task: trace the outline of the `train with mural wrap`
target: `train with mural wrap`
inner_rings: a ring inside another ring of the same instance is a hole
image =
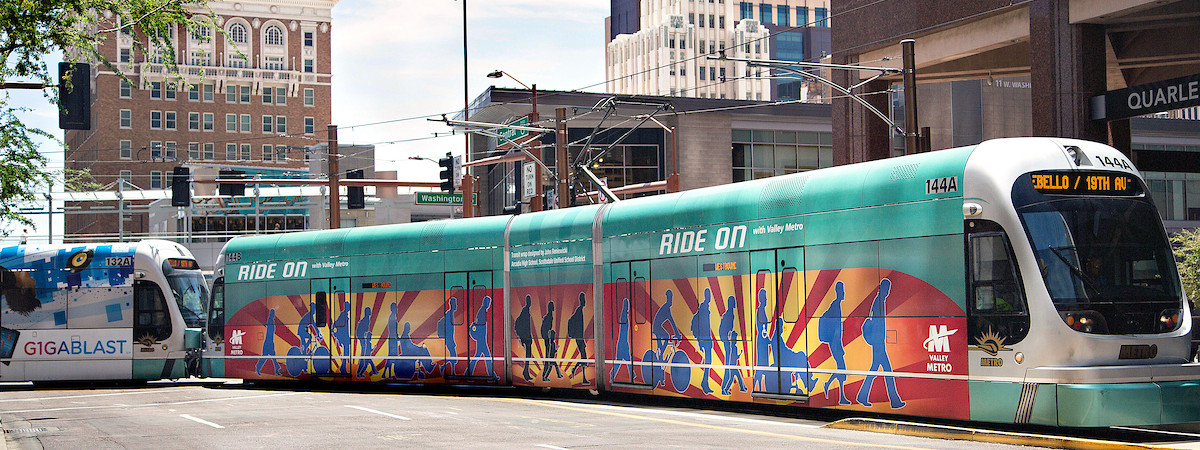
[[[1047,138],[1020,138],[663,195],[528,214],[235,238],[220,255],[208,318],[202,370],[205,375],[248,379],[528,386],[681,397],[996,422],[1082,427],[1200,422],[1200,366],[1189,362],[1190,313],[1161,220],[1136,169],[1120,151],[1092,142]]]
[[[198,371],[206,304],[211,297],[197,261],[184,246],[168,241],[148,240],[135,243],[44,245],[16,245],[0,249],[0,382],[27,381],[128,381],[184,378]]]

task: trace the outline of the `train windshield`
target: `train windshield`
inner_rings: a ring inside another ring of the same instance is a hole
[[[173,295],[188,328],[203,328],[205,323],[204,314],[204,303],[208,301],[209,295],[207,284],[200,270],[188,268],[180,269],[172,268],[168,263],[164,263],[164,271]]]
[[[1140,334],[1168,332],[1178,328],[1182,302],[1173,255],[1155,209],[1144,195],[1124,197],[1108,196],[1070,196],[1050,195],[1031,189],[1021,189],[1019,180],[1014,189],[1014,201],[1037,260],[1038,268],[1056,308],[1065,322],[1078,331],[1100,334]]]

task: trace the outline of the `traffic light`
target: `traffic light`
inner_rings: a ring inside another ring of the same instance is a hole
[[[59,111],[59,129],[90,130],[91,126],[90,110],[91,104],[91,92],[90,65],[85,63],[75,63],[59,62],[58,67],[59,95],[60,104]]]
[[[189,179],[190,173],[190,169],[182,166],[178,166],[174,168],[172,179],[172,206],[178,207],[183,206],[188,206],[190,199],[190,183]]]
[[[455,190],[455,185],[453,177],[454,171],[454,159],[448,151],[445,158],[439,159],[439,166],[441,167],[440,176],[441,182],[440,186],[443,191],[452,192]]]
[[[365,209],[365,193],[364,186],[347,186],[347,209]],[[361,168],[347,172],[346,179],[364,179],[364,172]]]
[[[220,184],[217,192],[221,195],[230,196],[245,196],[245,184]],[[245,172],[236,170],[226,169],[219,170],[219,178],[226,179],[245,179]]]

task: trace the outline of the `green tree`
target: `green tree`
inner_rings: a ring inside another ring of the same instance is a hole
[[[1197,301],[1200,300],[1200,229],[1184,230],[1170,237],[1177,262],[1178,269],[1185,294],[1193,306],[1193,310],[1196,310]]]
[[[48,65],[44,58],[61,51],[67,62],[85,62],[101,65],[125,77],[99,50],[102,43],[122,32],[135,33],[134,54],[147,54],[148,50],[163,49],[175,55],[170,29],[181,24],[188,33],[203,28],[213,29],[214,17],[205,0],[0,0],[0,83],[33,81],[48,85],[57,85],[57,66]],[[30,108],[14,106],[7,91],[0,91],[0,226],[12,221],[31,226],[30,220],[17,213],[16,204],[39,199],[38,192],[49,188],[56,176],[46,169],[46,160],[37,144],[42,140],[59,141],[48,131],[29,126],[21,118]],[[178,76],[178,68],[173,57],[162,60],[169,72]],[[44,94],[49,102],[58,104],[58,89],[44,89]],[[197,18],[195,11],[209,11]]]

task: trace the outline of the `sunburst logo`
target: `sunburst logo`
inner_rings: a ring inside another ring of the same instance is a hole
[[[154,336],[147,334],[137,340],[137,343],[142,345],[146,347],[153,347],[158,341]]]
[[[1011,351],[1012,349],[1004,346],[1006,338],[1001,336],[999,333],[989,328],[980,335],[975,337],[976,345],[969,347],[973,349],[981,350],[990,355],[997,356],[1002,351]]]

